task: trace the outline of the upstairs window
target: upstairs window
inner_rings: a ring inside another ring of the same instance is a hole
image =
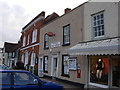
[[[29,45],[30,41],[30,35],[28,35],[27,41],[27,45]]]
[[[44,48],[47,49],[49,48],[49,37],[47,33],[46,33],[44,37]]]
[[[23,46],[25,46],[26,42],[26,36],[24,36],[23,39]]]
[[[92,23],[93,30],[93,34],[94,38],[101,37],[105,36],[104,35],[104,13],[102,12],[100,13],[98,13],[92,16],[92,21],[93,25]]]
[[[32,36],[32,43],[36,42],[37,40],[37,29],[35,29],[34,31],[33,29]]]
[[[63,29],[63,45],[69,45],[70,43],[70,25],[66,25],[68,26],[64,26]]]

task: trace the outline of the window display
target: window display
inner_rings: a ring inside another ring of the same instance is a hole
[[[90,82],[99,84],[108,85],[108,59],[106,58],[93,58],[95,59],[91,59],[90,62]]]
[[[113,79],[112,84],[114,87],[120,87],[120,59],[119,61],[120,55],[119,57],[115,57],[112,61],[112,81]]]

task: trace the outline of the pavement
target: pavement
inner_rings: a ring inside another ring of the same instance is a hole
[[[61,81],[55,79],[45,78],[39,78],[44,81],[48,81],[59,84],[64,85],[62,86],[66,89],[73,89],[73,90],[77,89],[82,90],[82,88],[78,86],[74,85]]]

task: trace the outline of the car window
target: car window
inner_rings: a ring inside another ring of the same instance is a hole
[[[0,72],[0,85],[10,85],[11,79],[10,80],[11,76],[11,73],[6,73]]]
[[[14,78],[14,85],[37,85],[38,84],[38,80],[34,78],[31,74],[27,73],[15,73],[13,74]]]

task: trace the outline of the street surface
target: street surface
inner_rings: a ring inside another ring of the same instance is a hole
[[[63,85],[65,89],[69,89],[70,90],[70,89],[75,90],[73,89],[77,90],[75,89],[79,90],[77,89],[82,90],[82,88],[78,86],[74,85],[61,81],[59,81],[55,79],[42,78],[40,78],[41,80],[46,81],[50,81],[54,83],[57,83]]]

